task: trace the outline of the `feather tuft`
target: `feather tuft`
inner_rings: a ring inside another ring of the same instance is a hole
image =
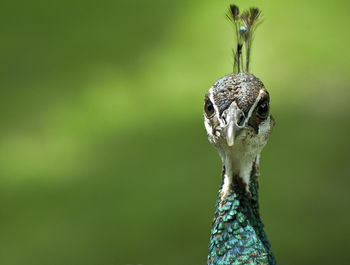
[[[228,12],[226,15],[229,20],[234,24],[236,39],[237,44],[236,49],[233,49],[234,59],[233,71],[238,73],[242,70],[246,72],[250,72],[249,71],[250,58],[253,35],[257,26],[261,24],[261,10],[255,7],[250,8],[250,9],[245,11],[240,15],[238,6],[231,4]],[[245,53],[245,56],[242,54]]]
[[[232,17],[236,22],[239,18],[239,10],[238,6],[232,4],[230,5],[230,9],[232,16]]]

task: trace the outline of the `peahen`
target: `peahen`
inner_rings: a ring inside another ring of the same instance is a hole
[[[217,200],[214,220],[212,225],[207,265],[240,264],[277,264],[264,230],[259,212],[258,195],[259,156],[270,135],[275,123],[269,112],[269,94],[264,85],[259,79],[249,72],[250,54],[254,30],[261,22],[261,11],[257,8],[251,8],[240,14],[239,9],[236,5],[231,5],[227,16],[234,25],[237,44],[233,52],[234,56],[234,71],[216,81],[205,95],[204,114],[204,122],[210,143],[217,149],[223,163],[222,181]]]

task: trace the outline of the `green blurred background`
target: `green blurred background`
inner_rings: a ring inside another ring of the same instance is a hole
[[[114,264],[173,265],[205,265],[209,234],[220,177],[221,167],[219,157],[207,141],[202,119],[203,96],[215,80],[232,70],[233,29],[224,16],[230,1],[160,1],[67,1],[15,1],[3,0],[1,7],[0,73],[1,77],[0,122],[0,265],[110,265]],[[263,9],[265,20],[256,33],[251,71],[263,80],[271,95],[271,111],[278,123],[262,155],[260,186],[261,211],[268,235],[279,264],[348,264],[350,258],[349,247],[350,230],[348,153],[349,149],[350,110],[349,1],[237,1],[241,9],[254,5]]]

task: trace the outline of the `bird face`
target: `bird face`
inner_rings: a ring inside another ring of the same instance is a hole
[[[256,77],[249,73],[241,73],[237,74],[229,74],[216,81],[205,96],[204,105],[204,121],[209,140],[218,150],[224,161],[228,154],[232,160],[238,160],[246,158],[249,160],[254,159],[259,154],[266,143],[274,125],[274,121],[269,112],[269,95],[262,82]]]

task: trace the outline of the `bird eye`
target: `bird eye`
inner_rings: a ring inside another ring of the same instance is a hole
[[[214,113],[214,108],[212,103],[209,99],[207,100],[206,100],[204,108],[205,112],[207,116],[207,117],[211,117]]]
[[[258,117],[262,119],[266,119],[268,115],[269,111],[269,106],[267,101],[263,101],[258,107],[256,112]]]

